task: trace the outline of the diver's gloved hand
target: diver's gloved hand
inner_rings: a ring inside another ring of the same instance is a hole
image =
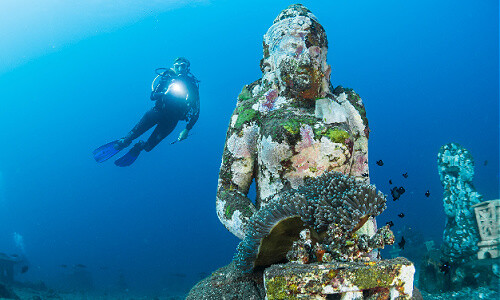
[[[159,82],[152,93],[151,94],[150,99],[154,101],[160,99],[161,99],[164,94],[164,90],[168,83],[170,79],[170,77],[161,77],[160,81]]]
[[[179,135],[178,140],[179,141],[185,140],[188,137],[189,131],[188,129],[184,129]]]

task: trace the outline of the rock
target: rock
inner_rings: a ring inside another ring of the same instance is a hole
[[[200,281],[192,288],[187,297],[186,300],[219,300],[223,299],[230,300],[261,300],[265,299],[265,293],[263,283],[263,271],[258,271],[248,274],[243,274],[236,269],[234,261],[228,265],[221,268],[212,273],[212,275]]]
[[[487,300],[496,299],[500,299],[500,295],[497,287],[493,288],[484,287],[474,288],[467,287],[460,290],[451,292],[440,293],[436,294],[432,294],[422,291],[422,296],[427,300],[451,300],[449,299],[458,300],[478,300],[482,299]]]
[[[2,283],[0,283],[0,298],[3,299],[20,299],[13,291],[9,286]]]
[[[423,300],[423,297],[420,291],[417,287],[414,287],[413,293],[412,300]]]
[[[442,255],[440,250],[430,250],[424,257],[421,262],[420,267],[419,278],[418,282],[421,289],[427,292],[432,293],[438,293],[443,292],[451,288],[451,277],[440,269],[443,263],[441,260]]]
[[[411,299],[413,291],[413,278],[415,269],[412,263],[403,257],[394,259],[363,263],[359,262],[337,262],[326,264],[297,264],[291,263],[274,265],[266,269],[264,275],[264,282],[267,300],[280,299],[329,299],[328,295],[341,294],[343,299],[354,299],[358,298],[377,299]]]
[[[427,253],[422,261],[420,268],[419,283],[419,287],[429,293],[442,293],[450,291],[457,291],[466,287],[476,288],[480,286],[489,287],[493,289],[498,288],[500,275],[498,270],[500,265],[500,258],[492,259],[473,260],[462,264],[451,264],[449,269],[443,268],[443,262],[441,253],[437,249]]]
[[[494,288],[498,288],[500,286],[498,268],[500,264],[500,257],[495,259],[488,259],[474,260],[458,266],[452,273],[451,278],[452,286],[452,290],[458,290],[466,286],[475,288],[482,286]]]

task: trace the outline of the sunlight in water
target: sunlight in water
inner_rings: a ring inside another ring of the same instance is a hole
[[[80,1],[69,1],[49,0],[45,1],[27,0],[7,0],[0,2],[0,40],[10,47],[0,47],[0,56],[4,59],[0,60],[0,74],[11,70],[20,65],[45,54],[52,53],[65,46],[89,37],[109,32],[166,11],[190,5],[206,4],[209,0],[168,0],[162,1],[158,0],[152,1],[141,0],[105,1],[100,0]]]

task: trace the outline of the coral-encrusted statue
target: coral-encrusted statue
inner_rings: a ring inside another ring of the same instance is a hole
[[[238,98],[237,105],[231,118],[224,149],[217,191],[217,215],[229,231],[241,239],[245,236],[248,219],[275,195],[284,190],[301,186],[307,177],[317,177],[328,171],[336,171],[352,176],[365,183],[369,182],[367,151],[369,129],[364,106],[359,96],[352,90],[339,87],[333,89],[330,80],[331,69],[327,62],[327,40],[326,33],[313,14],[302,5],[291,5],[280,13],[264,36],[264,56],[261,62],[262,78],[244,87]],[[253,180],[255,180],[257,193],[254,205],[247,195]],[[375,225],[373,220],[366,226],[372,235],[375,231]]]
[[[455,142],[441,146],[437,161],[440,178],[444,189],[443,198],[444,210],[447,216],[446,223],[443,235],[443,243],[442,248],[445,259],[453,263],[463,263],[474,258],[478,250],[479,235],[477,225],[474,219],[474,209],[471,207],[481,202],[482,196],[476,191],[472,182],[474,174],[474,161],[470,152]]]

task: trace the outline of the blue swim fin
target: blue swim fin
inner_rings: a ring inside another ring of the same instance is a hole
[[[116,140],[102,146],[98,148],[93,151],[93,155],[95,160],[100,163],[105,161],[107,160],[118,153],[121,149],[119,150],[115,147],[117,144],[118,140]]]
[[[115,161],[115,165],[120,167],[124,167],[129,166],[135,162],[135,161],[138,157],[141,151],[143,146],[143,142],[139,142],[123,156]]]

